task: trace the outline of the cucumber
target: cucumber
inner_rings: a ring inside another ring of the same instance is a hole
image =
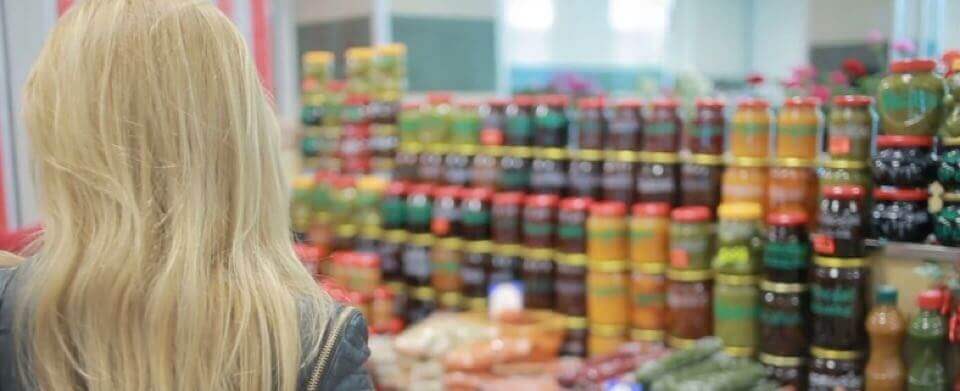
[[[761,365],[738,360],[739,362],[732,367],[718,371],[681,378],[678,377],[676,383],[668,385],[663,391],[732,391],[749,390],[753,388],[758,381],[762,380],[765,375],[765,371]]]
[[[722,341],[718,338],[705,338],[700,340],[691,348],[684,350],[678,350],[656,360],[646,363],[636,371],[636,378],[638,383],[644,384],[645,388],[649,387],[651,383],[668,373],[690,365],[698,363],[705,360],[721,350],[722,346]]]

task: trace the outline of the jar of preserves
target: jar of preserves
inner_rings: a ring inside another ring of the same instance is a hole
[[[928,209],[929,194],[925,188],[908,188],[880,187],[873,191],[874,202],[870,220],[872,236],[878,239],[900,242],[924,242],[933,229],[933,219]]]
[[[788,158],[778,158],[769,170],[767,209],[772,212],[795,210],[815,214],[818,194],[817,177],[813,167],[813,161]]]
[[[767,241],[764,247],[763,260],[764,278],[772,282],[783,283],[801,283],[806,281],[810,260],[811,249],[806,227],[808,223],[808,218],[806,213],[798,211],[772,212],[767,217]]]
[[[569,166],[568,177],[568,195],[578,197],[586,197],[594,199],[600,199],[601,193],[602,165],[602,160],[603,156],[601,150],[580,150],[575,152]]]
[[[381,284],[381,278],[380,261],[378,255],[374,252],[355,252],[353,255],[353,261],[351,264],[351,269],[348,274],[350,275],[348,286],[353,290],[367,296],[372,295],[377,286]]]
[[[862,187],[846,185],[847,186],[831,186],[824,189],[819,209],[818,219],[819,225],[817,234],[813,238],[814,249],[817,254],[840,257],[865,257],[865,245],[864,241],[867,228],[867,217],[865,194]]]
[[[685,345],[682,343],[713,335],[712,272],[708,270],[680,270],[667,268],[667,280],[666,293],[667,313],[666,322],[668,341],[673,341],[672,345]]]
[[[407,182],[395,181],[389,184],[386,189],[380,207],[381,225],[383,229],[389,230],[404,229],[406,222],[406,194],[408,187]]]
[[[451,118],[450,114],[452,107],[451,103],[452,99],[452,95],[447,92],[436,91],[427,93],[427,103],[420,106],[420,130],[418,133],[418,141],[423,144],[446,143],[448,139],[450,122]]]
[[[478,150],[478,154],[474,156],[471,162],[470,175],[471,185],[475,187],[484,187],[495,188],[499,180],[499,158],[504,154],[503,147],[496,145],[485,145]]]
[[[956,247],[960,246],[960,193],[946,193],[942,195],[944,205],[937,216],[934,231],[935,236],[938,242],[942,245]]]
[[[430,257],[431,285],[441,296],[449,292],[460,292],[462,288],[462,282],[460,270],[464,242],[458,238],[452,237],[437,240],[435,245],[431,247]]]
[[[934,180],[936,170],[931,152],[933,144],[933,138],[924,136],[906,136],[882,135],[877,137],[877,151],[871,166],[874,183],[881,185],[904,187],[925,187]]]
[[[713,303],[714,334],[721,339],[726,347],[738,348],[753,353],[757,347],[759,334],[758,318],[760,297],[756,276],[744,275],[715,274],[715,279]]]
[[[547,95],[542,97],[535,110],[533,140],[533,145],[537,147],[554,148],[564,147],[566,145],[568,136],[568,130],[570,123],[566,113],[568,102],[567,96],[558,94],[556,95]]]
[[[460,227],[459,231],[462,238],[469,241],[486,240],[490,239],[491,221],[491,200],[494,192],[489,188],[463,188],[460,194]]]
[[[559,196],[563,195],[567,187],[567,154],[565,149],[559,148],[539,148],[534,151],[534,158],[531,163],[530,184],[530,191],[537,194],[554,194]]]
[[[414,102],[404,102],[398,115],[397,119],[397,123],[399,135],[399,140],[401,144],[414,143],[419,143],[420,119],[419,104]]]
[[[873,98],[867,96],[857,95],[841,95],[833,98],[833,108],[830,115],[828,134],[827,152],[831,159],[842,160],[864,161],[870,157],[870,144],[875,124],[875,115],[872,109]]]
[[[464,186],[468,186],[471,182],[471,159],[476,154],[478,147],[472,144],[459,144],[451,147],[448,154],[443,157],[443,182],[449,185]]]
[[[639,202],[665,202],[675,206],[678,197],[679,177],[678,155],[671,153],[649,153],[645,152],[640,156],[641,162],[637,171],[636,188],[636,197]]]
[[[611,354],[617,351],[627,340],[627,331],[625,327],[618,325],[603,325],[591,324],[589,330],[588,347],[589,357],[599,357]]]
[[[553,310],[554,306],[554,289],[555,271],[556,267],[553,258],[554,254],[552,249],[546,248],[531,248],[524,251],[521,267],[521,278],[523,282],[524,292],[524,308]]]
[[[406,203],[406,229],[411,232],[416,233],[429,233],[431,230],[432,206],[431,196],[433,192],[433,185],[427,184],[418,184],[413,186],[409,187]]]
[[[520,192],[498,192],[493,195],[492,200],[492,237],[494,242],[502,244],[519,244],[523,241],[521,224],[524,199],[524,194]]]
[[[607,132],[608,122],[604,101],[602,97],[589,97],[580,99],[578,103],[580,110],[578,122],[578,148],[582,150],[601,150],[604,146],[604,136]]]
[[[403,283],[404,279],[402,264],[402,255],[405,244],[408,238],[408,234],[404,231],[400,230],[385,231],[383,239],[378,244],[377,252],[380,259],[380,266],[382,275],[382,279],[388,283],[397,282]]]
[[[554,310],[559,313],[570,316],[579,317],[585,317],[587,313],[586,293],[587,259],[584,254],[571,254],[557,253],[556,258],[556,277],[554,285],[555,296],[554,301],[555,305]]]
[[[630,341],[642,343],[655,343],[659,345],[663,344],[666,338],[666,332],[663,330],[632,329],[631,329],[629,335]]]
[[[765,159],[747,158],[735,158],[732,165],[727,166],[722,178],[722,202],[751,202],[761,204],[762,208],[766,209],[769,174]]]
[[[331,251],[353,251],[356,247],[356,241],[359,230],[357,226],[352,224],[343,224],[338,226],[334,230],[334,234],[331,246]]]
[[[521,281],[521,257],[523,249],[522,246],[514,244],[496,244],[490,257],[490,266],[487,279],[490,287],[503,282],[517,281]]]
[[[568,317],[566,331],[564,341],[560,349],[560,356],[567,357],[586,357],[587,353],[588,334],[586,318],[581,317]]]
[[[786,357],[760,353],[757,358],[763,365],[769,379],[785,387],[792,387],[793,390],[806,390],[808,377],[807,370],[806,358],[802,356],[798,357]]]
[[[490,255],[493,250],[493,244],[489,241],[484,240],[467,242],[464,248],[463,259],[460,269],[462,284],[461,294],[467,299],[468,304],[477,299],[485,299],[488,292],[488,271],[491,267],[491,262]]]
[[[394,158],[395,164],[394,179],[402,181],[414,182],[419,180],[418,171],[419,154],[422,150],[422,145],[417,143],[401,143],[397,150]]]
[[[764,244],[763,242],[761,212],[760,205],[755,203],[722,203],[718,209],[719,222],[717,228],[717,252],[712,263],[714,271],[721,274],[740,275],[756,274],[760,272],[761,268]]]
[[[628,258],[626,206],[620,202],[608,201],[593,203],[590,207],[590,215],[586,221],[587,233],[587,255],[590,262],[601,261],[612,261],[625,262]]]
[[[430,248],[435,244],[436,240],[429,234],[417,234],[411,236],[410,240],[404,250],[402,256],[402,265],[404,277],[408,286],[429,286],[431,283],[431,269]]]
[[[666,264],[662,263],[646,263],[642,264],[633,264],[630,289],[631,315],[631,326],[634,331],[641,330],[654,330],[661,331],[665,329],[666,307],[665,295],[666,289],[666,280],[665,276]]]
[[[864,391],[864,376],[865,364],[862,351],[834,350],[812,345],[810,351],[812,358],[809,370],[809,391],[831,391],[840,389],[848,391]]]
[[[777,121],[776,148],[776,157],[781,158],[791,158],[811,160],[817,157],[819,134],[822,122],[822,115],[819,110],[820,102],[819,98],[811,96],[809,97],[794,97],[787,99],[779,113]]]
[[[672,99],[657,99],[652,102],[652,107],[648,121],[646,121],[642,139],[642,150],[648,152],[665,152],[674,153],[679,150],[680,136],[683,132],[683,122],[678,113],[679,102]]]
[[[881,121],[882,134],[934,136],[939,126],[943,111],[944,83],[942,78],[935,72],[936,64],[935,60],[914,58],[891,62],[890,68],[891,73],[882,80],[877,88],[878,110]]]
[[[864,348],[866,344],[865,319],[866,321],[869,268],[864,258],[837,258],[818,256],[814,258],[814,266],[810,278],[812,326],[812,343],[822,347],[853,350]]]
[[[443,157],[447,150],[446,144],[427,144],[419,155],[418,160],[417,176],[419,181],[434,184],[440,184],[444,178],[443,163]]]
[[[675,208],[671,213],[670,238],[670,250],[669,254],[671,267],[678,270],[685,270],[689,269],[704,270],[710,269],[710,259],[714,251],[714,233],[711,221],[712,215],[710,208],[700,206]]]
[[[616,103],[609,118],[609,123],[608,132],[604,138],[603,147],[610,150],[631,151],[635,151],[639,149],[641,145],[641,139],[643,135],[644,121],[642,110],[642,102],[636,99],[624,99]]]
[[[505,114],[504,141],[504,145],[530,147],[534,131],[534,120],[535,98],[529,95],[517,95],[506,109]]]
[[[854,185],[867,189],[872,185],[871,176],[865,163],[861,161],[828,160],[821,163],[821,167],[818,171],[819,185],[821,193],[826,188],[831,186]]]
[[[438,186],[433,188],[433,202],[431,213],[430,231],[436,238],[455,237],[460,236],[460,215],[459,198],[464,189],[458,186]]]
[[[377,249],[379,246],[379,241],[383,239],[383,230],[377,225],[367,225],[360,228],[355,242],[356,246],[355,250],[359,252],[376,253]]]
[[[939,163],[936,172],[936,179],[942,186],[946,192],[960,192],[960,137],[952,138],[941,138],[941,147],[938,152],[939,158]],[[960,111],[958,111],[957,119],[960,121]],[[960,110],[960,106],[960,102],[955,106]]]
[[[726,124],[724,112],[725,103],[721,100],[706,98],[696,100],[696,112],[691,128],[685,135],[685,145],[687,150],[693,154],[719,155],[723,153],[725,128]]]
[[[500,159],[499,166],[499,174],[497,184],[497,188],[502,191],[525,191],[529,188],[531,168],[530,165],[530,159],[532,155],[532,149],[528,147],[509,147]]]
[[[637,154],[631,151],[610,151],[602,165],[603,175],[601,181],[601,186],[604,200],[621,202],[626,205],[632,205],[634,196],[634,166],[637,159]]]
[[[586,222],[591,202],[590,198],[574,197],[561,200],[559,204],[557,235],[556,236],[556,248],[561,252],[575,254],[586,254]]]
[[[480,107],[478,113],[481,120],[481,134],[486,133],[498,134],[502,136],[506,127],[506,109],[510,102],[509,100],[500,98],[489,99],[486,104]]]
[[[670,205],[666,203],[638,203],[632,207],[632,216],[629,223],[630,247],[630,259],[634,268],[646,264],[660,264],[664,265],[669,261],[670,219]]]
[[[442,293],[438,291],[439,297],[438,303],[439,303],[438,309],[446,311],[458,312],[464,310],[464,299],[462,295],[458,292],[448,292]]]
[[[777,356],[801,357],[806,355],[806,351],[809,344],[809,317],[807,312],[809,301],[806,284],[792,283],[779,283],[763,280],[760,286],[759,334],[760,336],[759,345],[761,353]]]
[[[530,195],[525,198],[525,206],[523,210],[523,242],[525,246],[532,248],[553,248],[557,219],[557,208],[559,201],[559,196],[548,194],[540,194],[536,195]]]
[[[730,151],[734,157],[765,158],[769,157],[771,118],[768,101],[760,99],[747,99],[738,103],[736,112],[733,119],[730,137]]]
[[[588,264],[587,283],[587,317],[590,324],[616,325],[625,328],[629,321],[628,316],[630,307],[629,296],[629,275],[626,263],[621,261],[597,261],[589,260]]]
[[[706,206],[713,209],[719,205],[721,196],[721,182],[724,169],[721,155],[694,154],[684,161],[680,169],[680,195],[679,206]]]
[[[474,145],[479,144],[479,139],[481,128],[481,120],[478,110],[479,106],[478,102],[463,102],[458,104],[456,109],[451,112],[451,117],[449,131],[449,138],[448,142],[452,145]]]
[[[406,303],[405,324],[410,325],[415,324],[428,317],[431,313],[437,309],[437,295],[435,290],[428,286],[409,287],[408,298]]]

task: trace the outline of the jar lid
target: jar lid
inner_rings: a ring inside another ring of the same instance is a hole
[[[584,149],[574,151],[573,156],[575,159],[591,161],[599,161],[603,159],[603,152],[600,150]]]
[[[913,201],[915,202],[928,200],[929,196],[929,192],[923,188],[901,188],[884,186],[874,189],[873,196],[876,200],[887,201]]]
[[[800,210],[786,210],[784,211],[778,211],[769,213],[766,220],[769,225],[778,226],[799,226],[807,224],[809,220],[807,213]]]
[[[494,248],[494,244],[490,241],[483,240],[481,241],[471,241],[467,243],[466,248],[468,252],[485,254],[483,253],[490,253]]]
[[[697,341],[696,339],[688,339],[676,337],[668,334],[667,338],[667,345],[672,348],[677,349],[688,349],[696,345]]]
[[[936,289],[932,289],[921,292],[917,299],[919,309],[937,311],[942,307],[944,299],[943,291]]]
[[[712,279],[713,275],[712,271],[708,269],[696,270],[698,269],[682,269],[668,268],[666,272],[667,278],[674,281],[691,282],[706,281]]]
[[[943,201],[952,202],[960,202],[960,192],[950,192],[940,195],[943,200]]]
[[[527,248],[523,250],[523,256],[531,260],[538,261],[550,261],[554,256],[554,251],[549,248]]]
[[[729,165],[739,167],[766,167],[770,161],[767,158],[751,157],[733,157],[730,161]]]
[[[838,268],[858,268],[867,266],[866,258],[843,258],[820,256],[814,256],[814,264],[825,267]]]
[[[420,153],[423,149],[423,145],[419,143],[413,142],[401,142],[398,147],[398,151],[411,154],[416,154]]]
[[[641,202],[633,205],[632,210],[632,215],[639,217],[669,217],[671,208],[671,204],[664,202]]]
[[[834,350],[811,345],[810,351],[811,355],[815,358],[835,360],[855,360],[861,358],[864,352],[860,351],[854,351]]]
[[[711,219],[712,215],[710,208],[703,206],[687,206],[685,207],[679,207],[672,210],[671,215],[671,220],[682,222],[703,222]]]
[[[567,150],[560,148],[538,148],[534,150],[533,155],[538,158],[542,159],[557,160],[562,160],[567,158]]]
[[[414,234],[411,241],[414,245],[421,246],[432,246],[436,242],[436,238],[430,234]]]
[[[433,198],[453,198],[455,199],[459,197],[463,190],[463,187],[456,185],[446,185],[442,186],[437,186],[433,188]]]
[[[401,103],[401,110],[406,111],[418,109],[421,104],[420,102],[410,101],[405,101]]]
[[[896,305],[898,300],[898,290],[894,286],[885,284],[878,286],[875,290],[875,297],[874,304],[877,305],[881,304],[888,305]]]
[[[498,192],[492,195],[492,202],[494,205],[513,204],[521,204],[524,202],[525,194],[522,192]]]
[[[737,358],[748,358],[753,357],[755,353],[755,349],[751,347],[743,347],[727,346],[723,348],[723,351],[726,355]]]
[[[408,188],[408,195],[431,195],[434,189],[434,185],[426,183],[422,183],[413,185]]]
[[[873,103],[873,98],[869,96],[861,95],[840,95],[834,97],[832,102],[834,106],[849,107],[857,107],[868,106]]]
[[[431,287],[413,287],[410,291],[410,295],[414,298],[424,301],[433,301],[436,296],[436,291]]]
[[[960,137],[941,137],[941,143],[945,146],[960,146]]]
[[[612,150],[605,152],[605,158],[608,160],[616,161],[620,162],[633,163],[640,161],[642,158],[642,152],[637,152],[625,150]]]
[[[486,201],[490,200],[493,196],[494,192],[492,188],[486,187],[465,187],[461,189],[459,197],[463,199],[471,199],[475,200]]]
[[[566,327],[567,329],[578,330],[582,330],[586,329],[588,325],[588,321],[585,317],[569,316],[565,318]]]
[[[798,357],[778,356],[760,352],[758,355],[758,359],[761,363],[772,366],[781,367],[799,367],[804,365],[804,357]]]
[[[452,147],[451,150],[455,153],[462,155],[468,156],[472,156],[476,154],[479,148],[476,144],[460,144]]]
[[[650,275],[661,275],[665,272],[667,267],[666,263],[658,262],[635,262],[631,264],[633,272],[638,273]]]
[[[814,160],[810,159],[795,158],[789,157],[782,157],[774,160],[774,166],[778,167],[795,168],[809,168],[814,166]]]
[[[386,232],[384,237],[386,241],[393,243],[402,243],[406,241],[408,237],[408,233],[403,230],[390,230]]]
[[[437,240],[437,246],[445,249],[452,250],[458,250],[464,247],[464,242],[461,238],[452,237],[450,238],[445,238]]]
[[[525,197],[525,205],[529,207],[535,207],[552,208],[556,207],[559,202],[559,196],[554,194],[533,194]]]
[[[560,201],[559,206],[560,210],[575,211],[584,211],[588,210],[592,202],[592,199],[588,197],[567,197],[569,198],[564,198]]]
[[[355,225],[351,224],[344,224],[336,227],[335,231],[335,235],[341,237],[351,237],[357,235],[359,229]]]
[[[762,290],[777,293],[801,293],[807,291],[808,288],[806,284],[796,283],[782,283],[765,280],[760,282],[760,287]]]
[[[493,249],[493,251],[496,255],[500,256],[515,257],[520,256],[523,252],[523,247],[518,244],[496,244]]]
[[[385,195],[396,196],[401,196],[405,194],[409,186],[406,182],[400,181],[391,181],[385,191]]]
[[[590,210],[591,215],[612,217],[623,216],[626,214],[626,207],[624,203],[616,201],[604,201],[600,202],[591,203]]]
[[[684,160],[688,163],[703,165],[718,166],[723,164],[723,159],[722,155],[708,154],[692,154],[687,156]]]
[[[804,97],[796,96],[787,99],[784,103],[784,107],[799,107],[814,108],[820,105],[821,101],[818,97],[814,96],[808,96]]]
[[[664,330],[648,329],[630,329],[630,338],[632,341],[645,342],[660,342],[664,340],[665,334]]]
[[[596,109],[603,108],[605,105],[604,99],[601,97],[586,97],[578,100],[578,104],[581,109]]]
[[[548,94],[540,97],[540,102],[546,105],[551,106],[567,106],[569,101],[568,96],[561,94]]]
[[[711,98],[700,98],[696,100],[695,104],[697,108],[706,108],[721,109],[725,107],[725,103],[723,100]]]
[[[352,93],[347,95],[343,102],[344,105],[359,106],[366,105],[370,103],[370,98],[368,95],[360,93]]]
[[[533,150],[531,147],[523,146],[505,146],[504,149],[504,156],[507,156],[521,158],[531,158],[533,155]]]
[[[581,253],[560,253],[556,255],[556,261],[559,263],[571,266],[586,266],[588,259],[586,255]]]
[[[525,107],[529,107],[533,106],[536,102],[535,96],[530,95],[517,95],[513,97],[513,103],[519,106]]]
[[[490,98],[487,102],[488,105],[496,107],[503,107],[508,106],[510,102],[509,99],[497,97],[493,97],[495,98]]]
[[[505,150],[503,146],[499,145],[485,145],[480,148],[479,154],[495,157],[499,157],[505,155]]]
[[[441,294],[440,298],[440,302],[443,306],[448,307],[460,307],[463,298],[460,292],[446,292]]]
[[[749,202],[726,202],[728,203],[723,203],[718,206],[718,215],[720,219],[729,220],[760,220],[762,213],[762,208],[759,203]]]
[[[635,98],[625,98],[616,102],[615,105],[618,108],[640,108],[643,106],[643,102],[639,99]]]
[[[679,101],[675,99],[669,98],[659,98],[652,101],[652,106],[655,108],[664,108],[668,109],[675,108],[679,107]]]
[[[452,94],[448,91],[429,91],[426,95],[427,102],[432,105],[447,104],[452,103]]]
[[[909,59],[894,61],[890,64],[890,71],[894,73],[927,72],[933,71],[936,67],[936,61],[931,59],[917,58],[913,58]]]
[[[850,160],[836,159],[829,159],[821,162],[821,165],[826,168],[837,169],[865,169],[867,166],[865,162],[861,161]]]
[[[593,324],[589,324],[589,333],[592,335],[607,337],[625,336],[626,332],[626,327],[621,325]]]
[[[748,98],[742,100],[738,102],[737,107],[743,109],[765,109],[769,108],[769,102],[763,99],[757,98]]]
[[[658,152],[640,151],[639,161],[647,163],[652,163],[673,164],[679,162],[678,154],[669,152]]]
[[[358,267],[369,268],[379,268],[380,264],[380,259],[378,254],[369,252],[358,252],[354,253],[353,260],[352,264]]]
[[[876,140],[876,144],[878,148],[895,147],[904,147],[908,148],[912,147],[921,148],[928,148],[932,146],[934,141],[933,137],[912,135],[879,135]]]
[[[627,270],[628,266],[627,262],[623,261],[592,261],[592,260],[587,263],[588,270],[592,272],[602,272],[611,273],[622,272]]]
[[[472,110],[478,108],[481,104],[481,102],[477,100],[463,100],[456,103],[456,106],[461,109]]]
[[[355,186],[355,178],[345,175],[339,175],[332,177],[331,182],[334,188],[341,189],[350,188]]]
[[[756,285],[760,279],[757,276],[753,275],[722,274],[718,273],[715,276],[715,280],[718,284],[729,285],[741,286]]]
[[[374,239],[379,239],[383,237],[383,230],[380,226],[374,225],[365,225],[360,231],[360,235],[365,238]]]
[[[862,199],[865,194],[863,187],[855,185],[837,185],[833,186],[828,186],[824,187],[822,193],[825,198],[832,199]]]

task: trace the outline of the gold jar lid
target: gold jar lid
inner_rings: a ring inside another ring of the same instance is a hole
[[[716,284],[741,286],[756,285],[759,280],[758,276],[752,275],[721,274],[719,273],[715,275]]]
[[[814,264],[820,266],[836,268],[858,268],[867,266],[866,258],[843,258],[820,256],[814,256]]]
[[[941,137],[941,141],[942,145],[947,146],[956,146],[960,145],[960,137]]]
[[[420,246],[432,246],[436,241],[435,237],[430,234],[416,234],[412,236],[411,242],[415,245]]]
[[[679,158],[677,153],[665,152],[655,152],[641,151],[639,158],[641,162],[648,163],[674,164],[678,162]]]
[[[505,153],[505,147],[498,145],[487,145],[483,146],[479,149],[479,153],[485,155],[496,157],[503,156]]]
[[[562,148],[536,148],[533,153],[536,158],[542,159],[557,160],[561,160],[566,159],[568,155],[566,150]]]
[[[811,355],[816,358],[835,360],[855,360],[861,358],[864,352],[859,351],[848,351],[828,349],[816,346],[811,346],[810,351]]]
[[[667,264],[660,262],[635,262],[631,263],[632,270],[636,273],[649,274],[653,274],[657,275],[664,274],[667,268]]]
[[[454,146],[451,150],[456,153],[462,155],[471,156],[476,154],[479,149],[477,145],[471,144],[461,144]]]
[[[677,349],[687,349],[692,347],[696,345],[697,339],[688,339],[676,337],[668,335],[666,338],[667,345],[672,348]]]
[[[531,158],[533,154],[532,148],[524,146],[510,146],[506,147],[505,156],[510,156],[522,158]]]
[[[390,230],[385,233],[384,237],[386,241],[393,243],[402,243],[406,241],[409,236],[407,232],[403,230]]]
[[[960,201],[960,192],[946,192],[948,193],[943,193],[941,197],[943,201],[952,202],[956,202]]]
[[[355,225],[351,224],[338,225],[334,232],[336,236],[341,237],[352,237],[357,235],[359,230]]]
[[[416,154],[422,152],[424,148],[422,144],[414,142],[404,142],[399,145],[398,149],[400,152]]]
[[[556,258],[557,262],[563,264],[571,266],[586,266],[588,258],[585,254],[575,253],[557,253]]]
[[[795,168],[812,168],[815,164],[814,160],[808,159],[786,157],[777,158],[774,162],[774,166],[778,167]]]
[[[524,257],[531,260],[540,261],[549,261],[553,259],[554,255],[554,251],[549,248],[525,248],[522,253]]]
[[[666,333],[662,330],[636,329],[630,329],[630,338],[632,341],[647,342],[663,342]]]
[[[437,240],[437,246],[445,249],[452,250],[461,250],[464,246],[464,242],[461,238],[452,237],[450,238],[445,238]]]
[[[490,241],[483,240],[481,241],[471,241],[466,244],[466,251],[474,253],[488,253],[492,252],[494,248],[494,244]]]
[[[449,151],[449,147],[447,144],[437,143],[432,143],[425,146],[424,152],[434,154],[444,154]]]
[[[471,311],[484,311],[487,307],[487,299],[482,297],[478,298],[470,298],[466,300],[466,307]]]
[[[603,153],[601,150],[584,149],[578,150],[573,153],[573,158],[580,160],[595,161],[599,161],[603,159]]]
[[[416,299],[424,301],[433,301],[436,296],[436,291],[431,287],[416,287],[411,289],[410,296]]]
[[[821,161],[820,165],[825,168],[836,169],[852,169],[859,170],[866,169],[867,165],[864,161],[847,160],[839,159],[827,159]]]
[[[696,164],[700,165],[719,166],[723,164],[723,159],[722,155],[708,154],[691,154],[684,158],[683,160],[688,163]]]
[[[493,253],[500,256],[509,256],[514,257],[521,256],[523,252],[523,247],[518,244],[496,244],[493,250]]]
[[[588,325],[586,317],[568,316],[565,320],[566,328],[574,330],[582,330],[586,329]]]
[[[382,239],[384,232],[382,228],[376,225],[366,225],[361,229],[360,234],[362,237],[372,239]]]
[[[609,160],[620,162],[633,163],[640,161],[642,152],[638,152],[625,150],[610,150],[604,152],[604,159]]]
[[[626,271],[628,267],[628,263],[624,261],[618,261],[614,260],[612,261],[588,261],[587,267],[590,272],[594,272],[613,273]]]
[[[706,281],[712,279],[713,275],[712,270],[706,269],[701,270],[693,269],[682,269],[668,268],[666,272],[667,279],[684,282],[691,282]]]
[[[625,337],[627,330],[625,326],[621,325],[593,324],[589,324],[589,334],[605,337]]]
[[[763,280],[760,285],[762,290],[777,293],[801,293],[807,291],[808,287],[806,284],[796,283],[782,283],[765,280]]]
[[[458,307],[461,305],[463,297],[459,292],[445,292],[440,295],[440,302],[443,306],[448,307]]]
[[[723,352],[732,357],[741,358],[746,358],[753,357],[755,353],[755,349],[751,347],[743,347],[727,346],[723,348]]]
[[[389,281],[385,283],[385,284],[390,291],[394,294],[399,294],[405,291],[406,287],[405,283],[401,281]]]
[[[739,167],[764,167],[768,166],[769,162],[768,158],[752,157],[732,157],[728,165]]]
[[[779,356],[767,354],[762,352],[758,354],[758,359],[761,363],[773,366],[782,367],[799,367],[803,365],[805,360],[804,357],[799,357]]]

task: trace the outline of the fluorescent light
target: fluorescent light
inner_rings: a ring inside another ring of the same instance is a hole
[[[533,31],[546,31],[552,27],[554,20],[554,0],[505,0],[507,21],[508,25],[518,30]]]
[[[609,0],[608,7],[608,21],[615,31],[623,33],[634,33],[641,32],[662,34],[666,27],[670,0]]]

